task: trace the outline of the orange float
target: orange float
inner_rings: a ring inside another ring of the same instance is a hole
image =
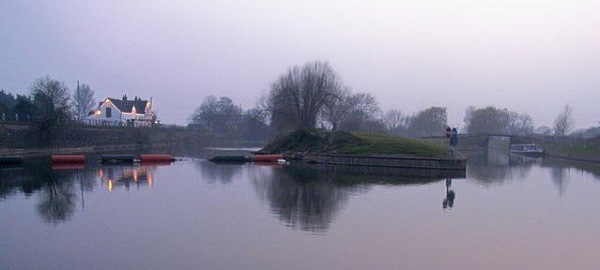
[[[284,155],[282,154],[268,154],[263,155],[255,155],[251,156],[251,160],[254,162],[276,162],[280,159],[284,159]]]
[[[51,155],[51,163],[53,164],[57,164],[76,163],[84,163],[86,162],[85,155]]]
[[[161,163],[170,162],[174,160],[172,156],[167,154],[140,154],[140,161],[146,163]]]

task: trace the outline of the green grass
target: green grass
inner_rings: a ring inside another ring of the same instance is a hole
[[[345,149],[344,153],[353,154],[371,154],[394,155],[400,155],[424,157],[443,157],[446,155],[447,149],[444,143],[435,141],[433,142],[417,139],[409,138],[386,134],[374,133],[366,133],[361,132],[352,134],[366,143],[365,144]]]
[[[592,139],[588,140],[582,139],[571,139],[556,143],[545,143],[541,146],[547,151],[551,153],[555,153],[574,157],[600,159],[600,139]]]
[[[426,140],[415,139],[386,134],[358,132],[360,133],[353,133],[342,131],[336,131],[332,132],[321,129],[300,129],[286,135],[279,137],[265,146],[261,151],[264,153],[286,153],[295,152],[353,154],[358,155],[389,155],[406,156],[429,157],[445,157],[447,148],[443,140]]]

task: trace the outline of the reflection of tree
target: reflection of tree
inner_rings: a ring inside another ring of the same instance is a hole
[[[565,194],[568,183],[568,180],[566,176],[566,168],[562,166],[553,166],[551,169],[551,175],[553,182],[557,187],[559,194],[560,198],[561,197]]]
[[[37,195],[39,201],[36,206],[38,213],[43,220],[50,223],[58,223],[66,221],[74,214],[76,208],[77,198],[77,185],[81,191],[82,207],[84,202],[83,200],[84,192],[91,192],[96,184],[96,180],[94,170],[84,169],[68,169],[53,170],[49,165],[46,160],[33,160],[24,164],[21,168],[8,170],[4,168],[0,169],[0,198],[22,193],[26,196]]]
[[[568,168],[570,170],[571,168],[587,172],[593,175],[598,180],[600,180],[600,166],[597,165],[597,163],[589,162],[572,161],[567,161],[559,159],[545,157],[543,160],[543,166],[548,167]]]
[[[21,168],[17,169],[10,169],[2,168],[0,171],[0,200],[1,200],[11,195],[17,194],[20,190],[22,192],[27,196],[32,195],[34,191],[41,189],[41,185],[32,174]]]
[[[292,165],[277,169],[253,170],[254,174],[251,178],[256,191],[262,199],[270,203],[271,208],[278,218],[291,227],[313,232],[323,232],[327,230],[337,214],[347,202],[352,194],[367,192],[374,185],[419,185],[439,181],[441,178],[424,178],[403,176],[407,171],[403,169],[402,174],[375,174],[371,172],[359,170],[353,167],[344,166]]]
[[[211,162],[205,161],[199,161],[195,163],[196,167],[200,171],[203,176],[203,179],[210,183],[215,183],[230,184],[236,175],[240,173],[242,167],[238,164],[216,164]]]
[[[85,192],[89,192],[91,193],[96,185],[96,173],[92,170],[78,170],[80,171],[75,171],[74,176],[73,178],[78,182],[80,191],[81,201],[81,205],[82,211],[85,207]]]
[[[349,190],[336,187],[333,181],[317,173],[304,170],[300,170],[289,167],[284,170],[273,170],[271,175],[261,175],[262,178],[258,178],[253,179],[255,188],[262,198],[270,202],[272,208],[279,218],[292,228],[299,228],[302,230],[314,232],[322,232],[326,231],[333,220],[336,213],[348,199]]]
[[[17,194],[19,190],[27,196],[38,195],[37,212],[43,220],[50,223],[58,223],[66,221],[74,214],[76,207],[79,202],[82,211],[85,207],[85,194],[93,191],[99,180],[103,181],[105,176],[116,186],[121,185],[128,186],[130,182],[139,185],[152,185],[153,178],[152,173],[155,167],[151,166],[111,166],[80,168],[76,166],[58,166],[52,167],[46,162],[38,162],[26,163],[23,168],[16,170],[0,170],[0,200],[10,195]],[[108,178],[111,175],[115,175],[115,178]]]
[[[71,177],[78,182],[80,190],[87,192],[92,192],[97,183],[95,180],[96,180],[96,173],[94,170],[90,169],[85,169],[87,170],[82,170],[74,171],[73,174],[75,174]]]
[[[68,220],[75,210],[75,203],[76,195],[75,195],[73,182],[67,177],[63,175],[62,176],[49,174],[47,179],[42,186],[41,192],[39,197],[40,201],[37,207],[39,214],[46,222],[53,223],[59,223]]]

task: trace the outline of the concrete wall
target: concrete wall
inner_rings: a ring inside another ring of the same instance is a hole
[[[43,132],[42,133],[36,125],[0,125],[0,148],[34,148],[57,147],[96,147],[122,145],[147,145],[170,144],[206,144],[210,143],[211,139],[208,135],[191,130],[175,128],[125,127],[116,127],[86,126],[74,124],[64,124]]]
[[[435,178],[433,179],[452,178],[466,178],[466,170],[445,170],[423,169],[388,167],[359,166],[345,165],[318,164],[313,164],[309,166],[326,172],[343,173],[357,176],[362,175],[372,176],[376,175],[415,178],[411,180],[423,178],[426,179]],[[380,180],[380,178],[375,178],[375,182]],[[398,178],[394,178],[395,183]]]
[[[316,163],[322,164],[345,165],[353,166],[376,167],[399,168],[425,169],[442,170],[466,170],[466,159],[445,159],[423,158],[392,157],[390,156],[369,156],[341,155],[316,154],[309,157]]]
[[[510,137],[506,136],[489,136],[488,141],[488,152],[489,150],[498,151],[509,151],[510,145]]]

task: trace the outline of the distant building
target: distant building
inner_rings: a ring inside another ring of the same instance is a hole
[[[97,108],[89,113],[84,119],[84,123],[95,124],[99,124],[131,126],[150,126],[153,124],[158,122],[156,115],[152,107],[152,102],[148,100],[143,100],[137,97],[130,101],[125,94],[122,99],[108,98],[101,102],[99,104]]]

